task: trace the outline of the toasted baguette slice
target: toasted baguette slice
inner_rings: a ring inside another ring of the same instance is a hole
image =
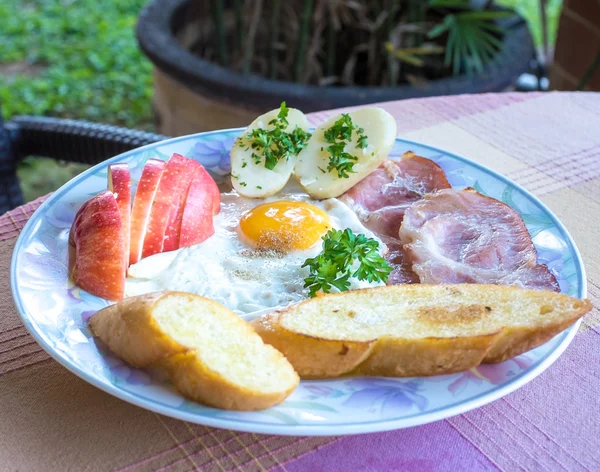
[[[371,288],[318,297],[256,319],[251,322],[265,342],[271,344],[285,355],[302,378],[329,378],[347,374],[394,376],[398,377],[440,375],[466,370],[479,364],[500,362],[537,347],[568,327],[592,308],[590,302],[551,292],[530,290],[494,285],[430,285],[415,284]]]
[[[164,367],[178,390],[190,399],[219,408],[241,410],[253,410],[267,408],[283,401],[298,385],[299,378],[290,364],[280,352],[264,343],[251,326],[231,311],[216,302],[193,294],[176,292],[160,292],[130,298],[102,310],[91,317],[90,324],[93,332],[103,340],[113,352],[132,365],[143,368],[153,365]]]

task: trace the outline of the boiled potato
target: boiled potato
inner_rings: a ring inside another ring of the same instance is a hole
[[[252,130],[259,129],[271,130],[275,127],[268,122],[276,119],[280,110],[276,109],[264,114],[255,119],[251,124],[236,141],[230,153],[231,163],[231,179],[233,187],[243,196],[251,198],[264,198],[275,194],[283,188],[290,178],[296,162],[296,156],[290,155],[288,159],[281,159],[272,170],[265,167],[265,161],[264,156],[257,164],[252,154],[255,153],[261,156],[261,150],[253,150],[250,141],[247,136]],[[290,108],[287,117],[288,125],[285,131],[290,133],[297,127],[308,132],[308,123],[304,114],[299,110]]]
[[[357,147],[359,135],[356,130],[352,132],[352,139],[344,148],[345,152],[357,157],[351,173],[346,177],[340,177],[335,169],[326,172],[330,161],[330,154],[326,149],[332,144],[325,141],[324,136],[325,131],[332,127],[341,117],[341,115],[334,116],[315,129],[307,145],[298,156],[294,172],[299,183],[312,198],[321,199],[338,197],[364,178],[382,163],[389,153],[395,141],[397,129],[395,119],[388,113],[380,108],[371,107],[357,110],[349,113],[352,123],[358,128],[362,128],[368,146],[363,149]]]

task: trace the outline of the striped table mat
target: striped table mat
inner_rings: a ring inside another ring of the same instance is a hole
[[[235,432],[204,427],[154,414],[118,400],[80,380],[48,357],[27,333],[16,314],[7,282],[0,289],[0,471],[11,470],[159,470],[176,471],[275,470],[279,471],[424,470],[446,471],[465,470],[600,470],[600,424],[598,420],[600,380],[600,320],[597,308],[587,316],[569,349],[549,370],[521,389],[500,400],[472,412],[429,425],[397,431],[340,438],[279,437]],[[566,225],[582,252],[589,279],[589,297],[597,307],[600,301],[600,94],[584,93],[512,94],[508,93],[418,99],[380,104],[397,119],[399,136],[458,153],[508,176],[541,198]],[[7,281],[10,259],[16,236],[43,198],[16,209],[0,217],[0,270]],[[338,111],[328,111],[310,114],[309,119],[313,126]]]

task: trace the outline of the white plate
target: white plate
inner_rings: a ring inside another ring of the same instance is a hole
[[[14,298],[24,324],[37,341],[52,357],[81,378],[115,396],[146,409],[191,422],[217,427],[250,432],[289,435],[341,435],[389,430],[423,424],[456,415],[486,404],[508,394],[533,379],[552,364],[570,343],[577,330],[577,324],[537,349],[501,364],[483,365],[464,373],[426,378],[395,379],[385,378],[349,378],[321,381],[302,381],[297,390],[281,405],[261,412],[234,412],[209,408],[185,399],[158,373],[131,368],[109,352],[105,346],[91,336],[86,319],[109,302],[76,288],[68,278],[68,235],[76,210],[89,198],[106,188],[107,165],[117,162],[128,162],[136,184],[147,158],[167,159],[174,152],[198,159],[219,180],[229,172],[229,150],[240,130],[225,130],[182,137],[154,144],[120,155],[92,168],[70,181],[44,202],[27,223],[16,244],[11,267],[11,284]],[[451,184],[458,188],[469,186],[508,204],[521,214],[533,238],[541,262],[546,263],[558,280],[563,292],[583,298],[586,294],[585,272],[579,253],[566,229],[542,203],[522,188],[496,173],[454,154],[412,142],[398,139],[390,157],[397,158],[408,149],[435,161],[445,170]]]

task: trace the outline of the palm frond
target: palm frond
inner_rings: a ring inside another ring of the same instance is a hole
[[[441,22],[430,29],[427,37],[431,39],[438,38],[447,32],[446,50],[444,64],[452,67],[453,74],[458,75],[464,70],[469,74],[482,71],[484,67],[502,47],[502,41],[497,36],[503,33],[503,29],[499,25],[492,23],[492,20],[514,15],[510,12],[496,11],[469,11],[447,14]],[[436,4],[441,2],[445,4],[451,3],[450,1],[436,0]]]

